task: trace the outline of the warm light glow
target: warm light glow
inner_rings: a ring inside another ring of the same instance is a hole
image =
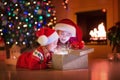
[[[56,17],[54,17],[54,20],[56,20]]]
[[[3,16],[3,14],[0,15]]]
[[[18,17],[15,17],[15,19],[18,19]]]
[[[23,42],[23,45],[25,45],[25,42]]]
[[[15,44],[18,44],[18,42],[15,42]]]
[[[54,23],[50,22],[47,24],[49,26],[53,24]]]
[[[27,27],[27,24],[24,24],[23,27]]]
[[[20,26],[18,26],[17,29],[20,29]]]
[[[1,35],[3,35],[3,33],[0,34]]]
[[[55,50],[54,54],[63,55],[64,55],[68,54],[68,50],[64,50],[60,49],[59,50]]]
[[[0,32],[2,32],[2,29],[0,29]]]
[[[19,26],[20,25],[23,23],[19,22]]]
[[[36,1],[33,1],[33,4],[36,4]]]
[[[104,12],[106,12],[106,9],[104,8],[101,10]]]
[[[10,44],[10,42],[5,42],[8,44]]]
[[[18,6],[18,4],[15,4],[15,6]]]
[[[28,13],[29,17],[31,14],[32,13]]]
[[[98,28],[99,29],[95,28],[92,30],[90,30],[90,33],[89,33],[91,37],[90,40],[106,40],[106,34],[105,27],[103,23],[104,22],[100,23],[98,26]]]
[[[30,2],[28,2],[27,5],[30,5]]]
[[[5,2],[4,5],[7,5],[7,2]]]
[[[33,15],[31,15],[31,18],[33,18]]]

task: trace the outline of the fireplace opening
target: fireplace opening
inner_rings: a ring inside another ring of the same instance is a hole
[[[97,45],[95,44],[100,45],[105,45],[107,44],[106,31],[107,27],[106,26],[106,9],[103,9],[99,10],[90,11],[82,12],[78,12],[76,13],[77,19],[77,23],[81,28],[83,32],[83,39],[85,43],[86,44],[90,44],[95,45],[93,44]]]

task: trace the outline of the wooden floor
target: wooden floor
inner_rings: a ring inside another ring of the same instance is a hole
[[[16,70],[15,66],[7,65],[3,62],[1,60],[0,65],[0,80],[120,80],[120,62],[109,62],[108,60],[104,59],[94,59],[96,60],[89,61],[89,65],[88,69],[84,69],[68,70],[63,70],[65,71],[59,70],[34,70],[18,69]]]

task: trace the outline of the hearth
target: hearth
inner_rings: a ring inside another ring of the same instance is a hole
[[[101,10],[88,11],[84,12],[80,12],[76,13],[77,19],[77,23],[81,28],[83,32],[83,39],[85,43],[85,44],[96,45],[105,45],[107,44],[106,31],[107,28],[106,23],[106,12],[107,14],[106,9],[99,9]]]

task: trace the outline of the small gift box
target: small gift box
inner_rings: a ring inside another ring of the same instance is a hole
[[[61,51],[59,54],[59,52],[55,54],[52,55],[52,60],[54,70],[55,69],[59,69],[63,70],[74,69],[87,68],[88,66],[88,53],[90,53],[94,51],[94,49],[92,48],[83,48],[85,49],[75,50],[68,50],[64,51],[61,55]],[[65,51],[65,55],[64,53]]]

